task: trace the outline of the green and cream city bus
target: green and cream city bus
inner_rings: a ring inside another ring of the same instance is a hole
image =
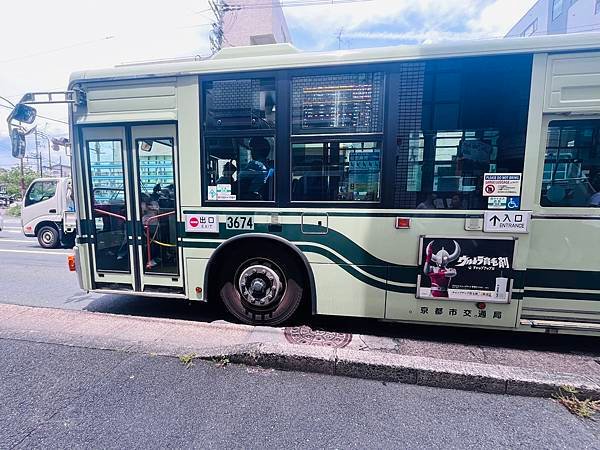
[[[568,333],[600,333],[600,34],[581,34],[311,53],[284,44],[225,49],[207,60],[133,65],[73,73],[66,99],[70,105],[73,176],[79,220],[75,260],[81,286],[85,291],[131,294],[223,303],[236,320],[252,324],[276,325],[287,321],[303,304],[315,314],[372,318],[390,321]],[[28,95],[22,103],[23,112],[36,96]]]

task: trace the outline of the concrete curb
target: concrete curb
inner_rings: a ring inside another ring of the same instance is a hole
[[[233,363],[285,370],[311,372],[375,380],[490,393],[540,397],[548,397],[558,392],[559,388],[566,385],[575,387],[584,396],[600,400],[600,385],[587,377],[570,374],[552,374],[515,367],[434,359],[425,357],[419,357],[380,353],[368,353],[360,351],[322,347],[309,347],[294,345],[263,344],[257,343],[233,348],[212,349]],[[201,359],[214,360],[214,354],[208,357],[199,356]]]
[[[311,372],[367,379],[502,394],[548,397],[565,385],[573,386],[585,396],[600,399],[600,378],[570,373],[554,373],[512,366],[404,355],[390,352],[321,346],[288,344],[283,337],[283,330],[226,323],[203,323],[172,319],[135,317],[81,311],[35,308],[0,304],[0,338],[143,354],[149,353],[174,357],[185,354],[195,354],[198,359],[219,360],[227,358],[229,362],[285,370]]]

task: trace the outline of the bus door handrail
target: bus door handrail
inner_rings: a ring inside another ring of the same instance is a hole
[[[94,208],[94,211],[98,213],[113,217],[114,217],[123,221],[126,221],[127,219],[126,217],[121,215],[104,210],[100,208]]]
[[[148,217],[145,222],[144,226],[146,238],[147,255],[147,259],[146,268],[149,269],[151,268],[150,264],[151,258],[152,260],[150,246],[152,241],[153,242],[160,246],[169,247],[176,247],[176,244],[170,244],[161,242],[154,239],[150,237],[150,222],[157,221],[162,218],[175,214],[177,212],[174,210],[169,212],[156,215]]]

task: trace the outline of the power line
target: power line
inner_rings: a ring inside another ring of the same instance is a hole
[[[0,64],[23,60],[36,57],[59,52],[65,50],[107,41],[115,39],[119,39],[128,36],[136,36],[140,33],[134,32],[127,32],[114,35],[111,35],[96,39],[87,41],[84,41],[70,45],[47,50],[4,60],[0,60]],[[194,25],[161,28],[162,31],[175,30],[179,30],[204,27],[210,25],[210,23],[203,23]]]
[[[277,6],[282,8],[311,6],[332,5],[354,3],[362,3],[376,1],[374,0],[292,0],[285,2],[279,0],[278,2],[260,3],[247,5],[239,3],[226,3],[224,11],[238,10],[267,9]]]
[[[4,100],[6,102],[14,108],[15,106],[16,105],[5,97],[1,96],[0,95],[0,99]]]
[[[45,116],[41,115],[37,115],[38,118],[41,118],[52,121],[68,125],[68,122],[61,120]],[[11,109],[12,110],[14,108],[4,105],[0,105],[0,107],[7,109]]]
[[[0,60],[0,64],[5,63],[17,61],[34,57],[62,51],[65,50],[87,45],[115,38],[115,36],[106,36],[102,38],[88,41],[81,42],[66,46],[62,47],[34,53],[4,60]]]

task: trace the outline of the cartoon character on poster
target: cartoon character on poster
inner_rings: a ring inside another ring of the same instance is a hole
[[[457,272],[456,269],[448,267],[450,263],[458,259],[461,253],[461,249],[457,241],[454,240],[454,251],[450,254],[443,246],[439,251],[434,254],[433,249],[435,241],[431,241],[426,248],[426,256],[425,263],[423,268],[424,274],[430,278],[431,286],[431,293],[432,297],[441,298],[448,298],[448,289],[450,286],[452,278],[456,276]]]

